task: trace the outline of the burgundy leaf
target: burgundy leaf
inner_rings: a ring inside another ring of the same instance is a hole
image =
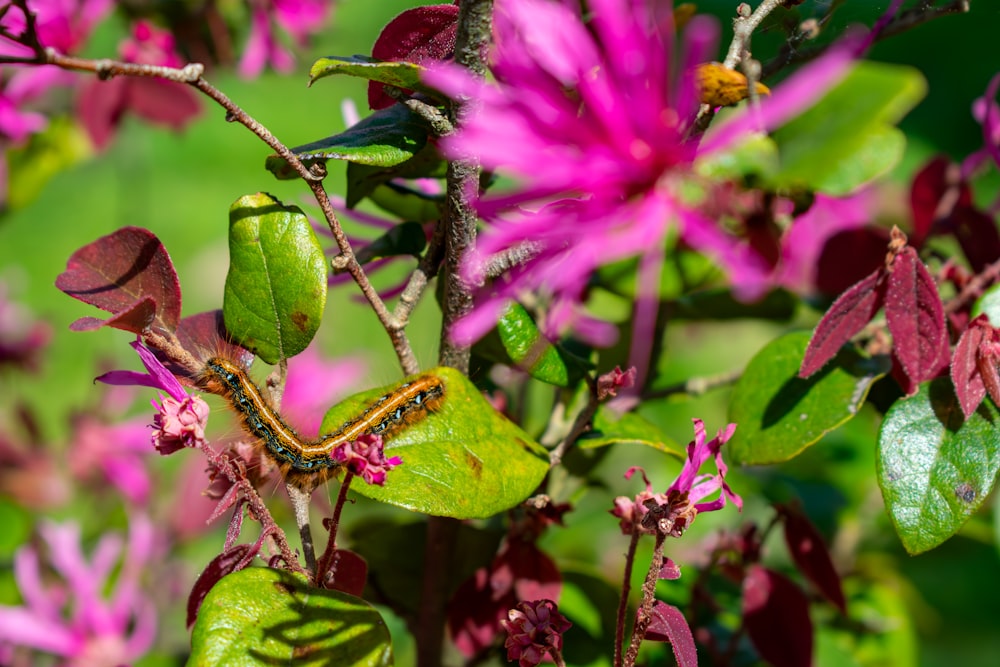
[[[181,301],[180,286],[169,256],[157,237],[147,230],[134,227],[124,227],[77,250],[68,260],[66,270],[56,278],[56,286],[70,296],[118,316],[123,316],[137,308],[139,303],[151,299],[156,308],[156,314],[151,325],[163,331],[174,332],[180,319]]]
[[[490,584],[490,574],[488,568],[480,568],[471,577],[461,584],[449,603],[448,612],[448,629],[457,649],[466,657],[474,656],[492,645],[501,628],[501,620],[507,618],[507,611],[515,606],[517,601],[512,590],[495,591]]]
[[[232,342],[225,328],[221,309],[196,314],[182,319],[177,328],[176,334],[181,346],[198,360],[203,363],[213,356],[221,356],[248,370],[254,359],[253,353]],[[176,371],[175,375],[184,372],[170,366],[167,361],[161,358],[171,371]]]
[[[344,549],[336,549],[333,563],[336,563],[335,576],[332,582],[324,583],[325,587],[340,591],[360,598],[364,590],[366,584],[368,568],[366,560],[358,554],[352,551]]]
[[[77,114],[96,148],[100,151],[107,147],[114,135],[126,109],[129,81],[128,77],[116,77],[106,81],[92,79],[84,85],[77,99]]]
[[[454,3],[418,7],[402,12],[386,25],[373,45],[372,57],[383,61],[406,62],[421,64],[449,59],[453,56],[456,36],[458,8]],[[368,102],[372,111],[386,108],[395,103],[394,99],[385,93],[383,83],[369,81]]]
[[[754,565],[749,568],[743,583],[743,621],[749,637],[760,656],[775,667],[808,667],[812,662],[813,628],[809,615],[808,602],[801,590],[785,577],[758,565]]]
[[[490,580],[494,590],[512,589],[518,602],[543,599],[558,600],[562,589],[562,578],[559,569],[549,556],[539,549],[535,543],[512,538],[500,551],[491,566],[492,571]]]
[[[190,628],[196,620],[199,609],[204,599],[213,586],[225,576],[231,573],[245,568],[251,562],[259,547],[255,549],[255,545],[249,544],[238,544],[226,550],[211,561],[197,579],[189,596],[187,607],[187,627]]]
[[[885,298],[885,308],[888,328],[893,337],[894,353],[899,360],[906,375],[916,384],[935,377],[947,365],[948,351],[948,340],[943,307],[932,277],[911,247],[905,247],[896,257],[891,268]]]
[[[91,317],[80,318],[70,325],[70,329],[77,332],[92,331],[107,326],[139,334],[148,329],[154,321],[157,307],[155,301],[150,297],[146,297],[137,301],[108,319],[103,320]]]
[[[989,321],[985,314],[981,314],[971,322],[960,338],[953,353],[950,371],[953,386],[966,419],[974,412],[985,396],[986,390],[982,374],[979,369],[979,352],[982,342],[988,337]]]
[[[197,116],[201,109],[198,97],[190,87],[179,83],[146,78],[134,78],[129,80],[131,84],[128,88],[126,102],[129,108],[138,116],[151,123],[168,127],[174,130],[181,130]]]
[[[667,557],[664,557],[658,577],[659,579],[666,580],[675,580],[681,577],[680,567],[671,559]]]
[[[986,391],[990,396],[994,402],[1000,405],[1000,376],[995,362],[989,358],[981,355],[978,360],[979,369]]]
[[[833,296],[840,294],[884,264],[886,249],[890,240],[888,231],[879,227],[865,227],[840,231],[826,240],[816,265],[815,284],[817,289],[824,294]]]
[[[971,202],[971,192],[967,183],[959,181],[960,176],[957,167],[946,156],[937,156],[926,164],[915,176],[911,187],[910,200],[913,222],[913,230],[910,241],[915,247],[920,247],[927,236],[931,233],[934,222],[946,212],[939,210],[946,193],[955,201],[945,202],[948,210],[955,206],[968,206]]]
[[[652,619],[644,638],[651,641],[664,642],[669,642],[672,647],[678,667],[697,667],[697,652],[695,642],[689,626],[682,612],[678,609],[661,601],[655,601],[652,612]]]
[[[884,273],[882,269],[878,269],[843,293],[831,306],[818,324],[807,348],[799,374],[803,378],[808,377],[820,369],[856,334],[871,320],[881,307],[884,296]]]
[[[834,567],[827,547],[822,537],[805,515],[795,509],[784,507],[783,511],[785,540],[789,551],[799,570],[817,588],[824,598],[846,615],[846,603],[841,584],[841,578]]]
[[[958,241],[973,271],[979,273],[990,264],[1000,258],[1000,233],[993,218],[985,213],[971,206],[956,207],[949,217],[947,223],[948,228]]]

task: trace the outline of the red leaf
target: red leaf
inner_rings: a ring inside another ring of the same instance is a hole
[[[213,586],[225,576],[231,573],[245,568],[253,559],[259,549],[259,545],[247,544],[236,544],[213,559],[199,576],[189,596],[187,607],[187,627],[190,628],[196,620],[199,609],[204,599]]]
[[[678,609],[661,601],[655,601],[652,612],[652,619],[644,638],[651,641],[669,642],[673,650],[678,667],[697,667],[697,649],[689,626],[682,612]]]
[[[926,164],[914,177],[910,194],[910,201],[913,220],[913,232],[909,241],[916,247],[920,247],[925,239],[932,231],[933,222],[944,213],[938,210],[942,199],[950,188],[957,188],[957,200],[950,206],[968,206],[971,202],[971,192],[967,184],[959,180],[959,175],[948,157],[938,156]]]
[[[986,315],[982,314],[971,322],[958,341],[953,354],[950,371],[953,386],[966,419],[974,412],[985,396],[986,388],[979,367],[979,352],[982,342],[987,339],[992,328]]]
[[[344,549],[337,549],[335,557],[336,568],[334,581],[330,584],[325,586],[360,598],[366,585],[368,568],[366,560],[358,554],[352,551]]]
[[[915,384],[933,378],[946,366],[948,357],[948,340],[943,307],[932,277],[911,247],[906,247],[896,257],[891,268],[885,298],[885,308],[888,328],[893,337],[895,354],[899,360],[905,373]]]
[[[84,85],[77,99],[77,114],[95,146],[99,151],[105,149],[113,137],[127,106],[128,84],[128,77],[116,77],[107,81],[91,80]]]
[[[245,368],[249,368],[253,361],[253,353],[232,342],[225,328],[221,310],[213,310],[186,317],[180,321],[176,333],[182,347],[203,363],[213,356],[221,356],[232,361]]]
[[[958,241],[973,271],[979,273],[990,264],[1000,258],[1000,234],[992,217],[981,211],[971,206],[961,206],[954,209],[947,222],[948,228]]]
[[[800,572],[815,585],[824,598],[846,615],[846,603],[842,589],[840,577],[833,565],[828,549],[822,537],[807,517],[797,510],[785,507],[783,511],[785,540],[789,550]]]
[[[455,4],[444,4],[418,7],[402,12],[385,26],[373,46],[372,57],[383,61],[406,62],[421,64],[449,59],[453,56],[456,36],[458,8]],[[370,80],[368,94],[369,107],[374,111],[391,106],[396,101],[385,93],[383,84]]]
[[[479,568],[474,575],[461,584],[449,603],[448,612],[448,629],[456,647],[465,657],[472,657],[492,645],[501,627],[500,622],[507,617],[507,611],[515,606],[517,602],[512,590],[494,591],[490,583],[490,576],[487,568]]]
[[[878,269],[843,293],[832,305],[818,324],[808,346],[798,376],[805,378],[819,370],[836,355],[840,348],[856,334],[871,320],[881,307],[884,296],[884,273],[882,269]]]
[[[866,227],[855,229],[844,230],[833,235],[825,242],[817,262],[815,284],[817,289],[823,293],[831,296],[840,294],[884,264],[886,250],[890,240],[889,233],[884,228]]]
[[[743,583],[743,621],[751,641],[762,658],[776,667],[808,667],[812,662],[813,628],[809,615],[808,602],[801,590],[785,577],[758,565],[754,565],[749,568]]]
[[[560,571],[552,559],[537,547],[535,543],[512,538],[500,551],[490,567],[492,571],[490,580],[494,590],[513,589],[517,601],[527,601],[543,599],[558,600],[562,589],[562,579]]]
[[[155,305],[156,313],[151,325],[163,331],[174,332],[180,319],[181,301],[180,286],[169,256],[157,237],[147,230],[134,227],[124,227],[77,250],[67,262],[67,269],[57,277],[55,286],[70,296],[116,315],[105,323],[134,331],[136,308],[141,312],[143,302],[149,301]],[[85,318],[76,323],[76,328],[87,328],[94,318]]]
[[[127,93],[126,104],[136,115],[153,124],[166,126],[174,130],[180,130],[195,119],[201,110],[199,99],[192,89],[185,85],[173,82],[142,78],[129,79],[130,83]]]
[[[88,317],[81,318],[70,324],[70,329],[77,332],[90,331],[106,326],[139,334],[148,329],[155,319],[156,303],[151,297],[145,297],[109,318],[102,320],[98,318]]]

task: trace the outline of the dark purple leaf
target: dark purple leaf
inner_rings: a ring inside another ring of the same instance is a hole
[[[964,415],[967,419],[976,409],[986,395],[986,389],[982,375],[979,369],[980,347],[992,328],[986,315],[981,313],[963,333],[956,345],[952,358],[950,373],[955,391]]]
[[[449,59],[453,56],[456,36],[458,8],[455,4],[443,4],[418,7],[402,12],[386,25],[373,45],[372,57],[383,61],[404,62],[422,64]],[[371,80],[369,84],[368,97],[369,105],[372,110],[387,108],[397,101],[385,93],[383,84]]]
[[[197,116],[201,109],[199,100],[193,89],[183,84],[148,78],[131,78],[126,103],[136,115],[151,123],[168,127],[174,130],[181,130]]]
[[[813,583],[826,600],[838,608],[842,613],[846,615],[846,603],[841,584],[841,578],[834,567],[827,547],[822,537],[807,517],[797,510],[785,507],[782,511],[786,544],[800,572]]]
[[[678,667],[697,667],[697,649],[689,626],[682,612],[678,609],[661,601],[655,601],[652,612],[652,619],[644,637],[648,641],[669,642],[673,650]]]
[[[507,618],[507,611],[515,606],[517,602],[512,590],[494,590],[490,582],[490,574],[488,568],[480,568],[471,577],[461,584],[449,603],[447,615],[449,633],[457,649],[466,657],[474,656],[492,645],[501,628],[500,621]]]
[[[167,332],[174,332],[180,319],[181,301],[180,286],[169,256],[157,237],[147,230],[134,227],[124,227],[77,250],[68,260],[66,270],[56,278],[56,286],[70,296],[116,315],[104,324],[132,331],[148,305],[141,305],[147,301],[155,306],[155,316],[152,321],[152,327]],[[84,318],[73,325],[79,330],[92,326],[93,318]]]
[[[813,628],[809,615],[808,602],[801,590],[786,577],[755,564],[750,567],[743,582],[743,621],[748,634],[754,646],[762,658],[776,667],[808,667],[812,662]]]
[[[254,358],[253,353],[231,341],[230,337],[225,327],[221,310],[212,310],[186,317],[181,320],[177,328],[176,334],[181,346],[198,360],[203,363],[213,356],[221,356],[245,368],[249,368]]]
[[[871,320],[881,307],[884,296],[884,271],[878,269],[843,293],[832,305],[818,324],[807,347],[799,374],[801,378],[806,378],[822,368],[841,348]]]
[[[70,329],[77,332],[92,331],[107,326],[138,334],[149,329],[155,319],[157,306],[155,300],[149,296],[139,300],[107,319],[103,320],[91,317],[80,318],[70,325]]]
[[[664,557],[658,577],[664,580],[675,580],[681,578],[681,572],[679,566],[671,559],[667,557]]]
[[[925,165],[914,177],[910,194],[910,201],[913,220],[913,230],[910,241],[915,247],[920,247],[925,239],[932,231],[933,224],[948,211],[939,211],[943,197],[952,188],[956,189],[957,199],[950,206],[968,206],[971,202],[971,192],[967,184],[959,181],[958,165],[954,165],[946,156],[937,156]]]
[[[896,257],[891,268],[885,298],[885,309],[888,328],[893,337],[894,351],[906,375],[916,384],[934,378],[947,364],[949,348],[943,307],[932,277],[911,247],[905,247]]]
[[[324,583],[325,587],[343,592],[357,597],[361,597],[367,581],[368,566],[366,560],[358,554],[352,551],[344,549],[337,549],[335,553],[335,576],[332,582]]]
[[[861,228],[844,230],[832,235],[824,244],[817,263],[815,282],[816,288],[824,294],[831,296],[841,294],[853,285],[883,265],[890,238],[887,230],[877,227],[865,227]]]
[[[958,241],[973,271],[979,273],[990,264],[1000,258],[1000,233],[993,218],[985,213],[971,206],[963,206],[955,208],[947,222],[947,227]]]
[[[104,150],[110,143],[125,111],[128,92],[128,77],[116,77],[107,81],[91,80],[84,85],[77,99],[77,114],[97,150]]]
[[[558,600],[562,589],[562,576],[557,566],[547,554],[540,550],[534,542],[512,539],[498,554],[492,565],[491,582],[494,590],[512,589],[518,601],[526,601],[543,599]]]
[[[205,597],[214,585],[226,575],[244,568],[252,561],[259,547],[251,544],[237,544],[222,553],[212,560],[198,578],[189,596],[187,608],[187,627],[190,628],[196,620],[199,609]]]

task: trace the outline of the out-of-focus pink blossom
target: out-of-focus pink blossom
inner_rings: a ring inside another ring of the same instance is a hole
[[[127,114],[133,113],[149,123],[165,126],[177,131],[181,130],[200,113],[200,102],[194,91],[186,85],[155,78],[122,76],[107,81],[91,80],[83,87],[77,102],[79,116],[96,147],[102,149],[108,145]],[[132,35],[121,43],[119,50],[123,61],[168,67],[178,67],[184,64],[177,51],[173,34],[144,21],[139,21],[132,26]]]
[[[241,75],[248,78],[257,77],[268,64],[279,72],[289,72],[294,65],[294,56],[281,42],[275,31],[275,24],[289,34],[299,47],[304,46],[309,36],[315,33],[326,23],[332,8],[331,0],[259,0],[251,3],[251,31],[237,70]]]
[[[728,499],[741,509],[743,499],[732,491],[725,480],[725,475],[728,469],[722,458],[721,448],[731,437],[737,425],[731,423],[714,438],[707,441],[703,421],[694,418],[695,439],[687,446],[687,457],[681,472],[665,493],[655,493],[643,470],[637,467],[630,468],[626,473],[626,480],[638,471],[645,481],[646,489],[633,499],[621,496],[615,499],[612,514],[620,519],[620,528],[626,536],[634,531],[649,534],[659,531],[674,537],[680,537],[695,519],[698,513],[719,510],[725,506]],[[714,459],[717,470],[716,474],[698,474],[699,468],[710,459]],[[697,502],[717,492],[720,494],[713,501]]]
[[[51,328],[46,322],[36,319],[27,308],[9,298],[6,284],[0,281],[0,366],[13,366],[28,370],[36,370],[40,362],[40,354],[51,338]],[[0,131],[2,131],[2,111],[3,101],[0,97]]]
[[[70,468],[75,478],[90,480],[95,472],[119,491],[134,505],[144,506],[149,498],[151,482],[145,459],[151,452],[148,419],[142,418],[119,424],[109,425],[89,416],[83,416],[74,423],[74,435],[70,447]]]
[[[11,651],[17,647],[56,656],[72,667],[113,667],[135,661],[148,651],[156,635],[156,612],[141,586],[143,571],[155,555],[155,535],[151,522],[144,515],[132,515],[127,545],[116,535],[105,535],[99,540],[89,559],[84,556],[80,541],[80,527],[74,524],[41,523],[39,532],[47,551],[44,555],[33,546],[22,547],[14,556],[14,575],[23,600],[22,606],[0,606],[0,651]],[[62,579],[57,584],[43,583],[43,564]],[[117,577],[111,578],[120,562]]]
[[[328,409],[354,388],[365,372],[366,364],[358,358],[327,359],[322,356],[317,345],[312,345],[303,352],[289,360],[286,384],[282,400],[282,413],[291,426],[306,437],[317,435],[323,417]]]
[[[771,265],[701,210],[684,192],[697,182],[691,167],[696,157],[726,150],[751,132],[774,127],[812,103],[845,73],[856,55],[856,40],[832,48],[825,56],[787,80],[757,109],[747,111],[706,137],[699,148],[689,137],[698,103],[692,67],[713,57],[718,28],[712,20],[698,16],[685,27],[682,44],[676,50],[670,12],[648,0],[595,0],[588,5],[592,19],[582,20],[577,2],[538,0],[498,0],[495,19],[496,47],[491,64],[497,84],[480,82],[454,66],[440,65],[426,75],[427,82],[455,98],[470,98],[476,110],[457,132],[442,143],[449,157],[475,156],[485,168],[511,174],[520,181],[518,190],[478,202],[479,213],[489,222],[462,271],[472,285],[482,284],[490,260],[529,241],[534,247],[533,257],[479,293],[474,313],[460,322],[451,335],[462,342],[478,338],[493,326],[507,301],[528,293],[576,304],[584,298],[589,278],[597,267],[626,258],[664,253],[667,229],[676,225],[686,243],[725,266],[736,292],[745,299],[759,296],[770,283]],[[581,311],[563,306],[545,327],[546,332],[575,328]]]

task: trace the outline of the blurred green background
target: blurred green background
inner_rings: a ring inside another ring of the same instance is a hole
[[[129,118],[107,153],[54,175],[38,199],[0,219],[0,278],[14,298],[54,325],[54,337],[38,375],[0,374],[0,429],[12,429],[14,409],[26,404],[36,411],[43,441],[63,448],[69,435],[68,413],[93,409],[105,388],[91,383],[96,374],[110,368],[139,367],[124,332],[70,333],[67,326],[78,317],[95,315],[94,309],[65,296],[52,286],[73,250],[120,227],[131,224],[152,229],[168,248],[182,282],[185,315],[220,307],[228,255],[226,236],[229,205],[242,195],[262,190],[309,210],[308,189],[298,182],[278,182],[262,169],[269,149],[239,125],[225,123],[222,111],[207,104],[201,119],[181,134],[151,129]],[[768,501],[798,498],[827,535],[840,526],[838,544],[855,566],[880,576],[889,597],[905,611],[920,646],[914,663],[901,648],[887,665],[1000,665],[1000,560],[990,517],[977,516],[958,537],[930,553],[911,558],[902,551],[883,512],[874,477],[874,444],[879,419],[869,407],[857,418],[787,465],[735,472],[731,484],[748,501],[744,516],[709,515],[697,523],[675,559],[695,561],[698,539],[746,518],[768,521]],[[959,159],[982,144],[979,129],[968,111],[1000,64],[989,47],[1000,24],[1000,2],[973,0],[970,14],[943,18],[878,45],[870,57],[915,66],[927,76],[931,93],[902,123],[911,143],[908,155],[891,179],[902,185],[924,157],[939,150]],[[344,129],[340,102],[351,98],[365,114],[366,85],[358,80],[332,77],[306,89],[307,67],[316,56],[366,53],[382,25],[413,2],[346,0],[338,3],[329,31],[300,59],[297,75],[244,81],[225,73],[211,74],[211,81],[290,146],[305,143]],[[626,544],[605,512],[615,493],[634,493],[637,487],[620,479],[628,465],[645,464],[656,488],[666,487],[679,466],[648,451],[620,446],[599,464],[609,488],[588,498],[567,519],[567,530],[548,534],[544,545],[563,566],[586,562],[604,573],[616,573]],[[738,368],[782,328],[754,322],[684,325],[670,330],[663,370],[663,384]],[[388,339],[369,310],[353,302],[351,285],[331,290],[322,337],[323,348],[332,355],[361,355],[370,365],[365,387],[393,381],[399,374]],[[725,423],[726,389],[695,399],[675,398],[644,407],[643,413],[681,443],[690,440],[690,418],[701,416],[712,434]],[[431,302],[418,309],[410,337],[423,366],[432,366],[437,352],[437,316]],[[854,21],[870,25],[888,3],[847,0],[823,32],[833,37]],[[0,541],[0,562],[8,563],[12,549],[24,539],[32,517],[10,509],[11,527]],[[831,631],[821,637],[817,657],[821,665],[872,664],[847,662],[843,636]],[[217,534],[190,548],[193,573],[214,554],[220,543]],[[781,38],[777,28],[765,30],[754,42],[754,55],[766,61]],[[111,27],[99,35],[92,55],[111,54],[118,36]],[[343,193],[343,168],[332,164],[327,188]],[[16,603],[9,572],[3,572],[0,603]],[[701,4],[724,18],[736,3],[712,1]],[[804,3],[799,9],[804,17],[823,13],[828,2]],[[805,311],[793,326],[810,327],[816,315]],[[551,397],[541,388],[536,393],[542,413]],[[61,511],[60,516],[82,518],[81,507]],[[783,549],[774,538],[769,544],[780,561]],[[178,617],[172,640],[184,642]],[[137,415],[146,410],[144,397],[133,409]],[[178,464],[158,459],[166,471]]]

